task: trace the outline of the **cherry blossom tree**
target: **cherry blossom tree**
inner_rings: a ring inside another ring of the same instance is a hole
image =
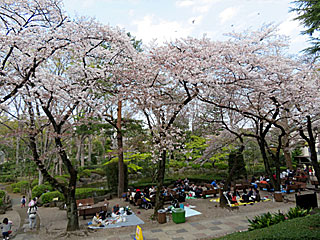
[[[198,83],[207,77],[207,72],[210,65],[207,61],[202,61],[208,53],[205,46],[209,46],[210,40],[205,38],[200,39],[188,38],[165,43],[163,46],[152,46],[139,54],[138,59],[135,59],[136,66],[132,66],[132,73],[127,73],[122,77],[128,81],[129,91],[126,87],[127,98],[132,102],[134,107],[138,108],[144,116],[152,136],[155,147],[155,161],[158,165],[157,180],[157,187],[155,213],[163,206],[160,196],[164,180],[167,155],[168,152],[173,150],[175,144],[181,136],[180,130],[174,126],[177,118],[190,103],[198,96]]]
[[[281,114],[283,107],[291,101],[287,94],[286,83],[292,80],[298,70],[299,62],[292,60],[284,55],[283,49],[286,45],[284,39],[280,36],[276,35],[274,27],[265,27],[259,31],[248,33],[232,34],[231,39],[220,46],[220,56],[219,61],[212,73],[212,79],[207,81],[207,88],[201,91],[201,99],[206,102],[212,104],[217,107],[239,112],[252,123],[247,125],[247,131],[243,136],[250,136],[255,138],[259,144],[267,173],[271,177],[273,174],[271,170],[270,159],[274,162],[276,169],[276,179],[271,178],[276,190],[280,190],[280,156],[283,138],[286,133],[284,127],[279,123],[285,116]],[[278,128],[279,130],[277,145],[273,147],[267,140],[273,128]],[[276,151],[272,151],[275,147]]]
[[[77,171],[69,159],[64,142],[64,137],[74,130],[72,119],[76,107],[89,107],[93,111],[85,117],[93,116],[94,110],[100,108],[103,102],[95,101],[97,86],[104,80],[108,79],[112,82],[112,76],[116,75],[119,65],[124,67],[129,56],[135,52],[127,35],[119,29],[102,25],[90,19],[83,18],[72,20],[65,15],[59,0],[25,1],[5,1],[1,3],[0,13],[1,27],[1,79],[2,85],[1,92],[2,96],[1,103],[1,108],[8,108],[9,99],[18,94],[23,97],[28,110],[29,126],[29,142],[33,155],[33,159],[46,180],[64,195],[67,208],[68,225],[66,229],[70,231],[79,229],[77,208],[75,198]],[[42,157],[38,150],[36,136],[45,125],[50,125],[53,130],[53,135],[57,153],[70,175],[69,181],[67,185],[59,183],[45,168]],[[37,111],[46,120],[43,125],[36,124],[35,117]]]
[[[310,150],[311,162],[315,172],[315,176],[316,176],[319,182],[320,179],[320,168],[317,155],[317,145],[320,142],[317,140],[319,121],[320,113],[318,103],[319,105],[320,95],[319,96],[320,79],[318,70],[319,68],[319,63],[316,61],[307,61],[300,65],[300,71],[296,75],[292,82],[288,85],[288,92],[291,97],[291,101],[290,108],[287,109],[293,122],[296,126],[302,139],[306,141]]]

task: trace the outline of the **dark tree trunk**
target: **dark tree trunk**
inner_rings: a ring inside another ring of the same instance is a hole
[[[307,116],[307,128],[308,136],[306,136],[302,128],[299,132],[301,137],[308,143],[310,150],[312,166],[313,166],[315,172],[315,176],[316,176],[318,181],[320,181],[320,169],[319,164],[317,158],[316,144],[316,140],[313,133],[312,128],[311,116]]]
[[[76,200],[75,195],[75,188],[70,188],[72,189],[68,189],[64,195],[66,203],[67,209],[67,216],[68,220],[67,227],[67,231],[74,231],[79,230],[79,224],[77,208]]]
[[[125,190],[124,188],[125,186],[125,180],[123,154],[123,138],[121,130],[121,122],[122,114],[121,116],[122,102],[120,101],[118,101],[117,118],[117,135],[118,155],[118,197],[121,197]]]
[[[237,169],[238,164],[238,160],[239,160],[238,156],[243,154],[244,149],[243,140],[241,137],[240,140],[242,144],[240,148],[238,149],[234,155],[234,160],[232,166],[232,167],[229,171],[229,173],[222,190],[223,191],[219,190],[220,199],[219,203],[220,207],[226,207],[228,203],[227,200],[223,194],[223,192],[228,191],[228,188],[233,178],[233,176]]]
[[[291,154],[289,148],[289,142],[290,144],[288,134],[285,134],[284,139],[284,144],[283,151],[286,164],[286,167],[290,169],[291,170],[293,170],[292,160],[291,158]]]
[[[163,202],[163,198],[161,196],[161,191],[163,187],[165,174],[166,158],[166,150],[162,150],[161,156],[161,160],[158,163],[157,182],[156,200],[155,204],[154,215],[156,216],[159,209],[162,209],[164,204]]]

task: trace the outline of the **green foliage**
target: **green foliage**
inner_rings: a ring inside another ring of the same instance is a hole
[[[255,216],[252,220],[248,219],[249,224],[250,223],[249,227],[249,231],[251,230],[263,228],[268,227],[272,224],[272,217],[273,217],[271,213],[269,212],[267,213],[265,213],[260,216]]]
[[[51,185],[49,184],[43,184],[35,186],[32,190],[32,198],[37,197],[39,198],[42,194],[47,192],[48,191],[52,191],[53,189]]]
[[[287,218],[290,219],[301,217],[308,216],[311,211],[311,209],[301,209],[300,207],[296,207],[294,208],[290,208],[290,209],[286,215]]]
[[[2,199],[6,194],[6,192],[2,190],[0,190],[0,199]]]
[[[2,183],[7,182],[14,182],[16,178],[14,175],[0,175],[0,182],[4,182]]]
[[[202,165],[202,166],[207,169],[211,169],[213,167],[211,163],[207,162]]]
[[[218,239],[230,240],[249,239],[277,239],[281,240],[290,239],[319,239],[320,233],[320,214],[319,212],[313,215],[309,215],[305,217],[293,219],[281,222],[270,227],[261,229],[257,229],[252,231],[234,233],[223,237]]]
[[[284,214],[280,212],[271,214],[270,212],[255,217],[251,220],[248,219],[249,223],[250,223],[249,230],[249,231],[262,228],[268,227],[270,226],[286,220],[287,219],[292,219],[306,216],[310,213],[311,209],[302,209],[298,207],[294,207],[296,208],[290,208],[290,209],[287,214]]]
[[[60,183],[66,184],[67,185],[69,181],[70,176],[68,175],[62,175],[60,176],[55,176],[55,179]]]
[[[32,190],[35,186],[37,186],[39,182],[39,179],[35,178],[37,179],[33,179],[33,181],[31,182],[31,186]]]
[[[215,165],[215,169],[216,168],[219,170],[227,170],[228,168],[228,164],[224,162],[217,162],[219,163],[215,163],[214,167]]]
[[[311,36],[311,42],[313,46],[306,49],[306,51],[312,54],[317,53],[320,49],[320,42],[318,37],[312,37],[314,34],[320,30],[320,23],[319,19],[320,11],[320,5],[319,1],[311,0],[297,0],[292,3],[296,3],[296,7],[292,8],[291,11],[295,11],[297,13],[298,17],[295,18],[295,20],[299,20],[307,29],[301,33]]]
[[[3,204],[3,200],[4,199],[0,198],[0,206],[4,205]]]
[[[189,151],[185,154],[186,159],[192,161],[193,161],[202,157],[205,150],[208,146],[208,144],[206,143],[208,139],[194,135],[191,135],[190,139],[191,140],[184,145],[186,145],[185,149]]]
[[[29,181],[28,181],[22,180],[24,181],[20,181],[16,183],[11,184],[11,186],[13,190],[14,193],[22,193],[26,192],[29,188]]]
[[[111,161],[107,164],[105,165],[107,180],[108,189],[111,189],[111,191],[115,192],[118,186],[118,162]],[[128,181],[128,174],[127,165],[125,164],[124,163],[125,181],[125,189],[127,189]]]
[[[228,162],[229,166],[229,170],[228,172],[230,173],[235,164],[235,167],[236,171],[234,171],[232,175],[232,179],[237,180],[235,179],[240,179],[247,178],[247,174],[244,161],[243,152],[237,149],[238,150],[232,150],[229,155],[229,159]]]
[[[110,191],[106,190],[97,188],[77,188],[76,191],[76,199],[83,199],[98,196],[102,196],[108,193]]]
[[[50,192],[44,193],[45,194],[41,195],[40,200],[43,204],[52,202],[54,198],[57,198],[62,201],[64,200],[64,198],[63,194],[57,191],[52,191],[54,192]]]
[[[107,194],[108,192],[109,191],[97,188],[77,188],[76,191],[76,199],[83,199],[97,196],[101,196]],[[53,199],[58,197],[60,202],[64,200],[64,198],[63,194],[57,191],[52,191],[54,192],[49,192],[45,193],[40,196],[40,199],[42,203],[48,203],[53,201]]]

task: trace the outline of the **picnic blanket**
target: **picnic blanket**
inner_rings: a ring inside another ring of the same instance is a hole
[[[185,211],[185,217],[189,217],[199,215],[203,213],[200,212],[192,209],[192,208],[184,206],[186,207],[184,207]]]
[[[240,206],[253,204],[254,202],[245,203],[243,202],[239,202],[236,204],[229,204],[230,207],[233,207]],[[210,202],[215,202],[219,203],[220,202],[220,198],[214,198],[216,199],[211,199]],[[259,202],[263,202],[270,201],[272,200],[268,198],[264,198]]]
[[[100,229],[115,228],[131,226],[139,225],[144,224],[144,221],[143,221],[138,217],[134,214],[131,215],[128,215],[123,217],[127,220],[124,222],[118,222],[102,226],[98,227],[99,226],[95,226],[89,225],[88,227],[92,229]],[[115,220],[115,218],[107,218],[108,222],[111,222]]]

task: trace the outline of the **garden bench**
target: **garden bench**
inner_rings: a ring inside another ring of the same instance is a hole
[[[298,184],[295,184],[291,185],[287,185],[286,188],[286,192],[289,193],[290,193],[290,190],[295,190],[297,192],[299,189],[299,185]]]
[[[298,185],[299,190],[305,190],[306,188],[306,184],[307,186],[306,182],[302,182],[298,181],[300,182],[295,182],[295,185]]]
[[[86,206],[80,207],[78,208],[79,216],[83,216],[83,219],[86,219],[87,216],[93,216],[98,212],[105,211],[106,213],[108,209],[108,205],[103,203],[96,206]]]
[[[270,185],[267,183],[259,183],[257,184],[261,191],[262,190],[267,189],[269,192],[270,188]]]
[[[319,182],[315,180],[310,180],[310,183],[313,185],[315,185],[315,188],[318,188]]]
[[[88,198],[86,199],[82,199],[76,200],[77,206],[89,206],[94,205],[94,199],[92,198]]]
[[[204,190],[202,194],[203,198],[206,199],[206,195],[214,195],[215,198],[216,196],[216,194],[219,193],[219,189],[211,189],[207,190]]]

